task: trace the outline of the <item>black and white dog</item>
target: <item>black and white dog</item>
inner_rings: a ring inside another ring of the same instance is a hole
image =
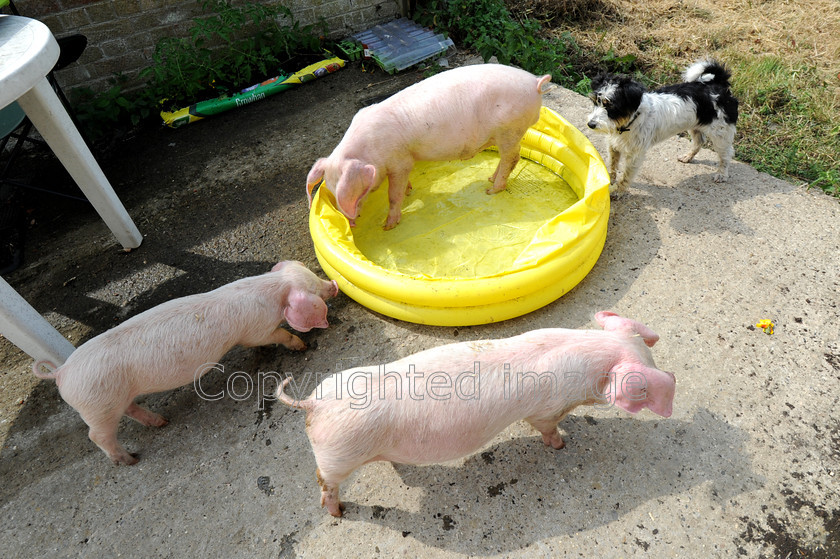
[[[603,74],[593,79],[590,97],[595,106],[588,118],[588,128],[609,134],[609,170],[612,183],[611,194],[615,199],[623,195],[639,170],[645,154],[650,147],[674,135],[688,131],[692,140],[692,149],[678,160],[685,163],[689,163],[708,139],[720,159],[718,171],[714,176],[715,183],[727,181],[730,162],[734,154],[733,144],[738,113],[738,103],[729,90],[730,72],[720,63],[713,60],[700,60],[684,71],[684,83],[667,86],[649,92],[639,83],[626,76]],[[620,159],[624,159],[623,173],[616,181]]]

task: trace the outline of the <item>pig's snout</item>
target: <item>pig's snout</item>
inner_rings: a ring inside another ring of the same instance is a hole
[[[325,296],[325,299],[337,296],[340,291],[337,283],[335,280],[331,280],[328,284]]]
[[[337,296],[340,292],[337,282],[334,280],[322,280],[322,288],[319,293],[320,298],[325,301],[333,297]]]
[[[660,416],[667,418],[671,417],[672,413],[673,401],[673,392],[675,391],[676,379],[675,374],[671,372],[667,371],[663,371],[670,377],[671,389],[671,393],[670,398],[667,399],[661,411]]]
[[[672,415],[673,401],[676,385],[676,378],[673,372],[666,371],[656,371],[659,373],[664,373],[665,376],[657,377],[651,380],[650,392],[653,396],[649,402],[648,407],[651,411],[664,418],[668,418]]]

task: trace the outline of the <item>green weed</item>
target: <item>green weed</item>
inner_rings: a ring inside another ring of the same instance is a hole
[[[637,59],[636,55],[628,54],[620,56],[617,56],[612,47],[600,57],[602,65],[609,69],[609,71],[616,73],[631,73],[635,70],[635,66]]]
[[[140,74],[148,79],[150,87],[171,104],[181,106],[191,103],[208,90],[230,92],[277,74],[281,66],[299,52],[318,52],[320,45],[314,26],[301,27],[293,19],[292,12],[284,6],[269,6],[257,3],[233,4],[228,0],[201,0],[202,8],[212,15],[204,18],[196,18],[187,38],[167,38],[158,42],[152,58],[154,63]],[[283,26],[278,23],[279,19],[291,21],[291,25]]]
[[[126,93],[124,77],[116,77],[107,91],[96,93],[88,88],[74,89],[73,100],[79,120],[90,137],[98,140],[116,126],[134,126],[160,111],[161,107],[171,109],[183,107],[195,102],[235,91],[279,74],[297,55],[322,52],[321,35],[327,32],[323,20],[317,25],[300,26],[294,19],[290,10],[282,5],[270,6],[255,2],[234,3],[230,0],[200,0],[200,4],[207,15],[195,18],[187,36],[182,38],[170,37],[159,40],[152,56],[152,64],[139,73],[145,83],[144,88]]]
[[[445,29],[455,42],[477,51],[485,61],[495,56],[500,63],[517,65],[535,74],[551,74],[553,81],[572,88],[582,77],[573,71],[571,60],[578,47],[569,34],[562,34],[558,37],[549,37],[543,31],[539,22],[529,18],[516,19],[512,17],[503,0],[430,0],[415,17],[420,24]]]

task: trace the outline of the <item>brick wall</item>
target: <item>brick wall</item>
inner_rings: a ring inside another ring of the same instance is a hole
[[[108,79],[121,71],[136,85],[139,71],[148,66],[157,40],[167,36],[185,36],[192,23],[193,18],[203,13],[197,0],[13,0],[21,15],[41,20],[48,26],[57,38],[79,32],[87,37],[88,45],[82,57],[75,63],[56,74],[64,89],[68,91],[75,87],[88,86],[98,91],[108,88]],[[281,0],[280,3],[290,8],[296,19],[303,25],[314,23],[322,16],[326,21],[332,38],[340,38],[399,16],[400,12],[398,0]],[[276,0],[250,0],[272,3]],[[2,13],[10,13],[6,7]]]

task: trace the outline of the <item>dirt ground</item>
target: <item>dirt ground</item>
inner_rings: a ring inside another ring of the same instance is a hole
[[[612,206],[607,244],[595,268],[573,291],[541,310],[500,324],[440,329],[408,324],[370,312],[342,294],[329,304],[330,328],[301,335],[311,346],[302,356],[277,348],[235,349],[222,361],[228,371],[328,372],[346,363],[381,363],[450,341],[502,337],[548,326],[591,328],[596,310],[611,309],[645,322],[663,337],[653,350],[658,364],[678,376],[673,418],[582,408],[562,423],[568,448],[552,453],[526,424],[513,424],[479,453],[453,464],[419,467],[375,463],[362,468],[341,487],[348,507],[345,519],[334,520],[318,507],[313,461],[300,413],[252,399],[202,402],[190,386],[143,400],[172,422],[161,431],[124,421],[119,437],[142,461],[130,469],[113,467],[89,440],[79,416],[60,399],[54,384],[33,378],[30,359],[4,340],[0,345],[0,511],[0,555],[7,557],[123,556],[328,557],[418,556],[623,557],[651,554],[658,557],[840,557],[840,427],[835,411],[840,403],[840,324],[838,317],[840,210],[836,201],[735,164],[729,185],[713,184],[714,155],[704,150],[692,166],[674,162],[688,140],[674,139],[653,150],[628,197]],[[20,201],[30,213],[25,265],[5,278],[75,345],[156,304],[268,270],[276,261],[296,258],[320,273],[308,233],[304,178],[314,159],[330,153],[358,109],[423,77],[420,73],[365,73],[357,64],[285,94],[177,130],[155,129],[117,148],[102,166],[145,238],[141,248],[125,254],[88,205],[28,194]],[[557,88],[544,102],[582,129],[589,102]],[[776,333],[768,336],[753,326],[763,317],[776,321]],[[59,170],[44,163],[39,180],[61,182]],[[225,375],[207,375],[208,390],[225,390]]]

